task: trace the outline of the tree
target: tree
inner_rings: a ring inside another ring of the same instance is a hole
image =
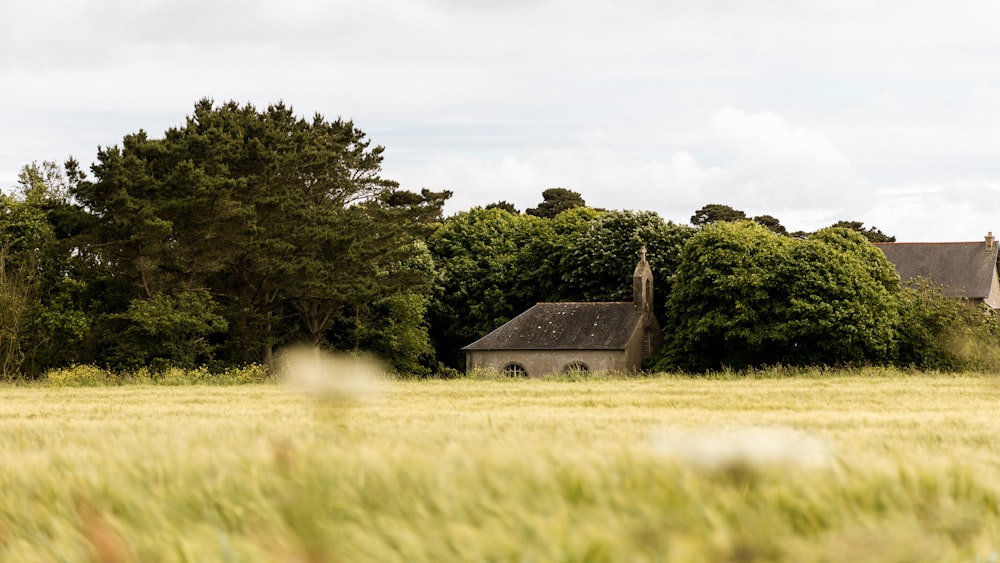
[[[727,205],[719,204],[709,204],[696,211],[689,221],[693,226],[702,226],[718,222],[726,222],[741,221],[747,218],[745,212],[733,208]]]
[[[598,215],[573,237],[559,266],[559,271],[562,282],[555,295],[556,300],[583,301],[629,301],[633,298],[631,280],[640,247],[646,246],[648,259],[658,288],[654,294],[656,315],[663,315],[663,306],[670,291],[672,277],[680,261],[682,247],[694,232],[693,228],[663,220],[656,212],[623,210],[605,212]]]
[[[190,369],[200,365],[210,365],[214,360],[214,344],[211,339],[213,335],[223,333],[228,327],[227,321],[218,313],[218,307],[206,290],[192,290],[170,294],[159,293],[149,298],[131,300],[127,311],[113,316],[120,328],[115,331],[116,339],[107,349],[106,362],[122,368],[135,368],[150,366],[156,369],[175,367]]]
[[[274,345],[304,339],[318,346],[327,341],[326,331],[345,309],[373,303],[403,290],[428,291],[430,281],[419,274],[381,275],[412,255],[415,243],[433,229],[449,192],[405,192],[380,174],[384,148],[373,145],[352,122],[339,119],[331,123],[318,114],[310,120],[297,118],[290,107],[277,103],[264,111],[230,102],[217,107],[208,99],[199,101],[183,126],[169,129],[162,139],[151,139],[144,131],[124,137],[122,145],[102,149],[93,170],[96,180],[80,182],[73,194],[96,218],[88,240],[131,294],[109,312],[111,318],[143,308],[132,302],[187,303],[191,294],[206,298],[196,310],[224,316],[229,331],[219,349],[229,363],[269,360]],[[181,307],[195,319],[195,309]]]
[[[38,248],[44,238],[51,236],[41,210],[28,201],[19,200],[0,193],[0,377],[10,378],[18,374],[24,357],[21,342],[22,331],[27,321],[27,313],[34,299],[38,284],[36,273],[39,261]]]
[[[664,359],[657,368],[672,367],[700,371],[728,366],[738,368],[761,362],[774,362],[783,342],[781,336],[774,331],[774,296],[778,285],[777,272],[785,247],[791,244],[792,239],[778,236],[760,225],[749,221],[735,222],[722,221],[706,225],[685,243],[668,302],[666,315],[662,320],[665,340]]]
[[[842,220],[835,223],[830,227],[837,228],[845,228],[857,232],[871,242],[895,242],[897,238],[886,234],[874,226],[866,228],[863,227],[863,222],[857,221],[846,221]]]
[[[884,255],[859,234],[843,228],[827,228],[817,232],[805,240],[797,240],[787,248],[778,272],[780,290],[777,294],[777,308],[781,330],[789,347],[782,357],[782,362],[800,365],[827,365],[873,363],[883,364],[890,361],[894,352],[899,277]]]
[[[535,208],[530,208],[525,211],[526,214],[550,219],[562,212],[577,207],[582,207],[587,206],[580,193],[564,188],[557,187],[544,190],[542,193],[543,201]]]
[[[90,320],[79,304],[87,285],[79,278],[79,266],[87,261],[87,254],[69,246],[66,240],[80,224],[80,214],[69,201],[68,190],[80,177],[71,158],[65,170],[53,162],[33,163],[22,168],[17,189],[14,195],[0,195],[0,376],[35,375],[38,370],[68,357],[89,332]]]
[[[549,239],[553,232],[548,220],[530,215],[513,215],[501,209],[474,208],[451,217],[428,239],[428,245],[437,267],[437,284],[428,313],[433,341],[440,358],[454,368],[465,364],[459,349],[488,333],[541,299],[541,294],[535,282],[539,265],[535,260],[547,258],[546,253],[536,251],[539,239]]]
[[[762,215],[753,217],[754,222],[764,226],[773,232],[783,235],[787,234],[787,229],[782,225],[778,219],[770,215]]]
[[[696,371],[780,364],[797,365],[884,363],[892,359],[897,319],[896,296],[899,280],[892,265],[860,235],[845,229],[825,229],[804,240],[780,236],[755,223],[747,221],[738,223],[722,222],[704,227],[686,243],[668,305],[664,332],[669,346],[660,367],[675,366]]]
[[[991,310],[982,303],[944,296],[940,286],[926,278],[914,278],[906,282],[899,294],[899,324],[897,330],[898,344],[896,362],[900,367],[913,367],[926,370],[957,371],[986,371],[995,372],[1000,370],[1000,322],[996,311]]]
[[[495,209],[493,208],[501,209],[513,214],[518,214],[519,212],[513,204],[504,200],[500,200],[502,201],[492,203],[485,206],[485,209]]]
[[[695,229],[665,221],[653,212],[603,211],[578,206],[549,220],[529,215],[512,215],[499,209],[474,209],[449,218],[428,242],[438,268],[439,284],[429,310],[433,340],[441,358],[454,367],[463,364],[460,348],[485,335],[538,302],[567,301],[611,301],[632,299],[632,276],[641,246],[645,245],[660,288],[656,293],[660,312],[670,285],[670,277],[679,259],[681,247]]]

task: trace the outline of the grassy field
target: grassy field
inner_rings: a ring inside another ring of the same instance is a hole
[[[381,391],[364,401],[319,398],[278,385],[214,386],[0,387],[0,561],[998,561],[1000,552],[1000,381],[988,376],[934,376],[878,372],[789,377],[693,379],[668,376],[632,379],[384,382]]]

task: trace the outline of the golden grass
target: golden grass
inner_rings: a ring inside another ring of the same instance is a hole
[[[672,376],[584,381],[393,381],[369,401],[319,400],[278,385],[84,388],[0,387],[0,561],[801,561],[992,561],[1000,551],[1000,383],[987,375],[933,376],[875,372],[792,377],[691,379]],[[801,449],[819,443],[821,463],[802,463]],[[757,451],[779,452],[777,456],[755,457]]]

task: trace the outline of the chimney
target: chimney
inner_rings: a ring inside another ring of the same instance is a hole
[[[992,231],[989,231],[985,238],[985,250],[992,250],[996,239],[994,237]]]

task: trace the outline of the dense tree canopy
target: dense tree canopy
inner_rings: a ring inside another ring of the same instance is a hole
[[[430,288],[432,268],[409,268],[419,241],[432,231],[448,193],[407,193],[380,175],[383,151],[349,121],[296,118],[290,108],[278,103],[261,112],[251,106],[201,100],[183,126],[168,130],[161,140],[141,132],[126,136],[121,145],[103,148],[93,169],[95,180],[77,182],[72,195],[94,219],[94,225],[82,236],[108,269],[120,301],[107,303],[104,334],[136,334],[127,347],[115,338],[99,344],[103,357],[120,366],[158,361],[185,364],[221,359],[238,362],[269,360],[273,345],[303,338],[317,346],[329,341],[327,331],[346,310],[359,310],[404,292],[426,293]],[[153,319],[175,316],[179,324],[167,326],[149,324]]]
[[[626,210],[602,212],[572,239],[561,261],[562,284],[558,296],[559,300],[576,301],[628,301],[632,299],[632,286],[629,282],[636,265],[639,249],[646,245],[648,260],[653,270],[656,287],[654,294],[656,314],[663,315],[663,306],[670,291],[673,273],[679,264],[682,246],[695,231],[690,227],[663,220],[657,213],[647,211],[639,212]]]
[[[584,207],[586,204],[582,196],[577,192],[564,188],[550,188],[542,192],[543,201],[535,208],[530,208],[526,210],[526,214],[547,218],[552,218],[564,211],[577,207]]]
[[[855,232],[837,228],[824,229],[804,240],[780,236],[753,222],[722,222],[705,227],[693,236],[684,247],[668,306],[664,329],[669,344],[663,365],[699,370],[783,364],[790,365],[830,365],[869,362],[884,363],[892,359],[897,317],[895,294],[900,280],[882,253]]]
[[[454,366],[461,365],[462,359],[459,349],[487,333],[535,303],[541,296],[533,281],[545,276],[543,272],[552,272],[552,266],[538,263],[547,259],[546,254],[534,251],[543,241],[552,238],[552,228],[546,220],[532,215],[517,215],[499,208],[475,208],[451,217],[429,238],[428,244],[438,269],[438,284],[430,311],[430,321],[436,346],[443,361]]]
[[[541,204],[522,215],[506,200],[442,218],[449,191],[406,191],[382,175],[383,151],[349,120],[301,119],[282,103],[265,108],[201,100],[184,123],[155,138],[140,130],[99,151],[89,179],[72,158],[62,167],[50,162],[25,165],[14,193],[0,195],[0,377],[37,374],[72,363],[96,363],[110,368],[219,367],[270,361],[275,348],[298,342],[334,349],[376,351],[403,373],[429,375],[464,365],[463,348],[539,301],[629,301],[638,250],[646,245],[656,284],[654,309],[664,328],[666,345],[658,367],[696,371],[777,364],[794,365],[888,363],[938,369],[1000,369],[1000,322],[980,305],[943,298],[932,284],[917,281],[902,288],[893,268],[871,243],[896,239],[858,221],[842,221],[816,232],[791,234],[770,214],[753,217],[724,204],[709,204],[694,213],[690,226],[665,221],[654,212],[591,209],[579,193],[561,187],[544,190]]]
[[[439,284],[431,310],[431,324],[437,349],[442,361],[458,367],[464,362],[459,348],[473,342],[536,303],[546,301],[608,301],[633,299],[631,279],[641,246],[647,246],[649,260],[657,275],[657,303],[660,309],[670,288],[670,275],[678,263],[681,248],[694,229],[664,221],[654,212],[600,211],[577,206],[548,219],[527,215],[515,215],[498,208],[484,209],[478,208],[450,217],[428,242],[439,269]]]
[[[835,227],[844,228],[855,231],[863,236],[871,242],[896,242],[896,237],[884,233],[879,229],[873,226],[865,228],[863,222],[857,221],[845,221],[841,220],[830,226]]]
[[[702,226],[718,222],[731,221],[740,221],[747,218],[745,212],[735,209],[730,206],[722,204],[707,204],[693,214],[690,220],[691,224],[697,226]]]

